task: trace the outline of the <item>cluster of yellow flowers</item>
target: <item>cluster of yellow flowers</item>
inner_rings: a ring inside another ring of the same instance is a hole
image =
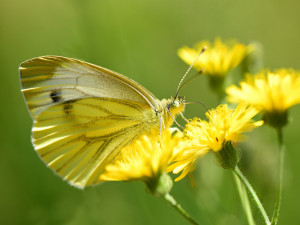
[[[196,160],[213,151],[223,168],[234,168],[238,162],[239,158],[238,152],[235,147],[238,142],[245,140],[246,136],[243,134],[266,123],[278,129],[284,126],[287,122],[287,110],[294,105],[300,103],[300,73],[290,69],[283,69],[272,71],[264,70],[255,75],[247,74],[239,86],[233,85],[224,87],[227,74],[236,67],[255,50],[254,45],[246,45],[233,41],[226,44],[217,38],[212,45],[207,41],[200,42],[193,48],[184,47],[179,50],[178,54],[184,61],[191,65],[203,47],[208,46],[206,51],[193,66],[197,70],[201,71],[212,80],[211,85],[215,85],[216,93],[227,93],[227,101],[231,103],[238,103],[237,107],[232,109],[226,104],[222,104],[206,113],[207,120],[196,118],[190,120],[186,125],[183,131],[167,129],[160,135],[144,135],[125,148],[112,165],[106,166],[106,172],[98,179],[116,181],[141,180],[145,182],[150,189],[159,194],[167,193],[170,189],[170,185],[162,191],[156,189],[161,181],[160,178],[171,171],[175,174],[181,173],[174,181],[179,181],[194,170]],[[263,113],[263,119],[258,121],[252,119],[259,113]]]

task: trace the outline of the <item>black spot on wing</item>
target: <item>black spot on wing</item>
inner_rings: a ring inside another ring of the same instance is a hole
[[[73,103],[77,101],[75,100],[70,100],[63,103],[63,109],[66,114],[70,114],[72,110],[73,106]]]
[[[61,101],[62,100],[61,91],[59,90],[54,90],[49,94],[51,95],[49,95],[52,100],[53,103],[57,103]]]

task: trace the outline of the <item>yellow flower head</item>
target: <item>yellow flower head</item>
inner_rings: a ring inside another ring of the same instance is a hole
[[[179,132],[174,135],[173,136],[170,130],[166,130],[162,135],[143,135],[138,139],[128,146],[123,149],[121,153],[116,159],[113,164],[106,166],[106,171],[100,176],[100,180],[119,181],[140,180],[145,182],[149,182],[158,178],[161,174],[165,172],[168,165],[172,159],[173,155],[173,151],[178,143],[181,135]]]
[[[182,171],[182,173],[175,181],[181,180],[181,179],[194,170],[196,160],[200,157],[203,157],[208,151],[219,152],[224,150],[224,146],[229,142],[236,143],[245,140],[245,136],[241,133],[252,131],[251,130],[263,124],[262,121],[254,122],[251,120],[259,111],[253,107],[248,107],[245,105],[238,105],[236,109],[229,109],[226,104],[219,106],[215,109],[209,111],[206,115],[209,121],[205,121],[195,118],[187,124],[184,132],[185,136],[185,140],[179,144],[180,149],[176,156],[175,161],[168,169],[169,170],[176,174]]]
[[[266,116],[274,119],[273,122],[280,120],[281,121],[281,125],[285,125],[286,121],[286,111],[292,106],[300,103],[300,74],[295,71],[291,70],[282,69],[274,72],[266,71],[262,71],[254,76],[248,75],[245,80],[240,83],[240,87],[233,85],[229,86],[226,91],[228,95],[228,101],[238,103],[242,103],[249,104],[254,106],[258,109],[264,111],[265,115]],[[271,120],[266,122],[272,122]]]
[[[292,70],[286,70],[282,69],[274,72],[266,71],[262,71],[254,76],[248,75],[245,81],[240,82],[240,87],[233,85],[227,88],[226,92],[228,93],[228,99],[230,102],[251,104],[261,110],[271,112],[276,111],[283,112],[292,106],[300,103],[300,74]]]
[[[253,50],[253,45],[245,45],[232,40],[228,45],[222,42],[218,37],[212,45],[207,41],[203,41],[196,44],[194,48],[182,47],[178,52],[179,57],[188,64],[191,65],[197,57],[201,50],[206,46],[207,50],[201,56],[194,65],[194,68],[199,71],[204,69],[204,73],[213,76],[224,76],[231,70],[238,66],[243,59]]]

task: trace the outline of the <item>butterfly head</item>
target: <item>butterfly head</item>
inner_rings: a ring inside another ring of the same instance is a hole
[[[164,113],[163,114],[165,117],[165,123],[166,127],[169,127],[175,120],[176,116],[184,111],[185,105],[185,98],[181,96],[177,96],[169,99],[163,99],[162,102],[162,108]]]
[[[169,118],[173,121],[175,119],[176,115],[184,111],[185,105],[185,98],[182,96],[175,96],[177,97],[173,97],[167,100],[165,100],[165,105],[164,107],[167,112],[165,113],[169,116],[173,118]]]
[[[179,113],[184,111],[185,103],[185,97],[183,96],[178,96],[171,98],[171,103],[167,106],[169,110],[172,115],[177,115]]]

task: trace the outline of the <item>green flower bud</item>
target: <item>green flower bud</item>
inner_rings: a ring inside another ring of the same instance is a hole
[[[239,160],[239,155],[238,151],[234,146],[231,141],[226,141],[221,150],[217,152],[214,152],[214,154],[216,158],[219,165],[225,169],[230,169],[235,167]]]
[[[154,178],[147,181],[146,184],[148,188],[151,193],[157,196],[162,196],[170,192],[172,188],[173,184],[173,182],[170,176],[165,172],[162,173],[162,174],[154,179]]]

